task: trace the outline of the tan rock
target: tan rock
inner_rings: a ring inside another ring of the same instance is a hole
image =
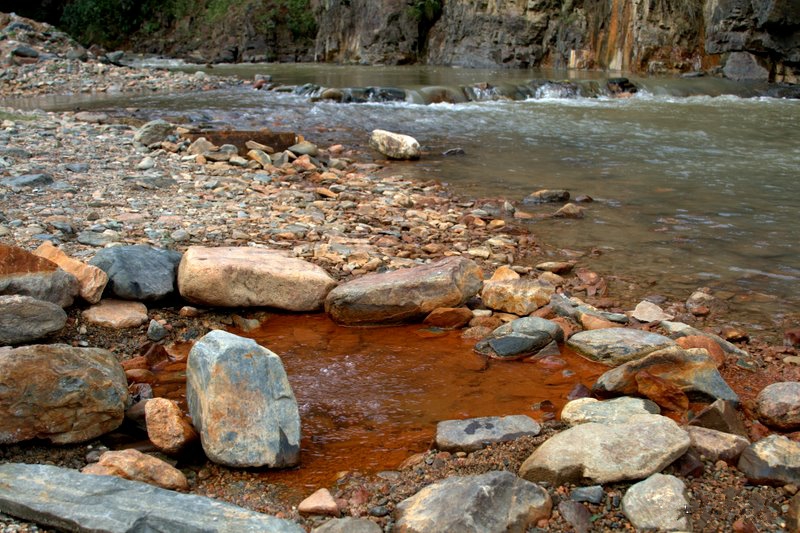
[[[584,330],[594,330],[623,327],[622,325],[587,313],[580,313],[579,320]]]
[[[38,256],[49,260],[56,264],[63,270],[71,274],[76,277],[79,283],[80,296],[89,303],[95,304],[99,302],[108,281],[108,276],[104,271],[99,268],[69,257],[62,250],[55,246],[49,241],[44,241],[33,253]]]
[[[502,281],[486,281],[480,296],[487,307],[521,316],[527,315],[541,307],[548,304],[554,291],[553,287],[531,279],[511,279]]]
[[[308,515],[320,515],[339,516],[340,512],[337,504],[328,489],[321,488],[305,499],[298,505],[298,510],[301,514]]]
[[[163,398],[154,398],[146,402],[145,409],[145,418],[148,436],[151,442],[161,451],[168,454],[177,454],[184,450],[190,444],[198,440],[199,436],[176,402]]]
[[[438,308],[432,311],[425,319],[423,323],[430,326],[448,329],[455,329],[463,327],[473,319],[473,315],[471,310],[465,307],[458,308]]]
[[[82,473],[87,474],[115,476],[127,479],[146,483],[170,490],[188,490],[189,486],[185,475],[179,470],[165,462],[156,458],[142,453],[134,449],[105,452],[100,458],[98,462],[88,465],[82,469]]]
[[[29,296],[36,299],[53,303],[63,308],[69,307],[80,290],[77,279],[71,274],[66,272],[53,262],[48,259],[38,256],[18,247],[0,244],[0,295],[12,295]]]
[[[106,299],[84,311],[82,315],[85,320],[93,324],[118,329],[137,327],[145,323],[149,320],[147,313],[147,308],[144,304],[137,302],[110,299]]]
[[[576,205],[572,203],[567,203],[556,212],[553,216],[559,218],[564,218],[579,219],[584,217],[585,208]]]
[[[520,279],[520,275],[508,266],[504,265],[498,268],[494,273],[490,279],[491,282],[498,281],[502,281],[515,280]]]
[[[679,346],[685,349],[696,348],[700,348],[705,349],[716,364],[717,368],[721,368],[725,362],[725,353],[718,343],[709,337],[698,335],[694,335],[692,336],[680,337],[675,340]]]

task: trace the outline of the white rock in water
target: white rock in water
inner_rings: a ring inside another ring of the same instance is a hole
[[[418,141],[410,136],[391,132],[384,130],[373,130],[370,139],[370,146],[384,155],[392,159],[399,159],[406,160],[419,159],[420,155],[420,147]]]

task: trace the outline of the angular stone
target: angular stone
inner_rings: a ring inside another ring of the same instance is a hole
[[[171,532],[201,531],[211,533],[227,533],[232,532],[255,533],[268,531],[272,533],[303,533],[304,529],[295,523],[241,508],[206,497],[178,493],[142,483],[109,476],[95,476],[82,474],[77,471],[48,465],[9,464],[0,464],[0,512],[50,527],[72,531],[101,531],[105,533],[126,533],[152,531]]]
[[[563,342],[564,334],[560,326],[554,322],[537,317],[524,317],[507,323],[497,328],[488,336],[477,343],[474,349],[477,353],[494,358],[508,360],[517,359],[537,354],[552,343]]]
[[[377,524],[369,520],[349,517],[343,518],[336,518],[328,521],[316,528],[312,529],[312,533],[382,533],[383,529]]]
[[[95,438],[117,428],[122,423],[129,398],[124,371],[114,355],[106,350],[94,348],[77,348],[60,344],[48,345],[33,345],[16,348],[0,348],[0,444],[13,443],[35,438],[46,439],[57,444],[80,442]]]
[[[485,447],[490,444],[509,441],[524,436],[535,436],[540,433],[541,427],[537,422],[525,415],[513,415],[502,417],[488,417],[459,420],[440,421],[437,425],[435,444],[436,448],[443,451],[455,452],[459,451],[472,452]]]
[[[628,519],[637,531],[655,530],[660,531],[691,531],[692,527],[689,514],[686,510],[689,504],[686,488],[683,481],[674,476],[657,473],[642,481],[631,486],[626,492],[622,501],[622,510]]]
[[[463,307],[454,308],[450,307],[444,307],[435,309],[424,319],[423,323],[430,326],[446,329],[457,329],[463,327],[468,324],[473,317],[473,313],[469,308]]]
[[[627,423],[633,416],[651,414],[660,414],[660,408],[650,400],[625,396],[609,400],[602,401],[592,398],[581,398],[568,402],[563,408],[560,416],[562,421],[572,426],[591,422],[607,424]]]
[[[522,279],[498,281],[487,281],[481,292],[481,299],[486,306],[492,309],[515,314],[519,316],[527,315],[543,306],[548,304],[555,290],[551,285],[542,283],[536,280],[522,278]]]
[[[433,263],[386,273],[369,274],[340,285],[329,293],[325,302],[325,309],[337,323],[348,325],[370,325],[403,323],[423,317],[436,308],[460,306],[477,293],[482,284],[482,273],[476,262],[460,257],[450,257]]]
[[[146,146],[167,140],[170,135],[176,134],[176,130],[175,126],[161,119],[156,119],[145,124],[134,134],[134,141],[142,144]]]
[[[713,429],[747,438],[748,434],[747,430],[734,405],[730,402],[722,400],[717,400],[701,411],[689,422],[689,426],[706,427],[704,428]]]
[[[536,481],[546,481],[554,485],[560,485],[568,482],[583,483],[587,482],[604,484],[618,481],[641,479],[660,471],[686,452],[690,444],[689,435],[671,420],[660,415],[638,415],[630,418],[628,422],[616,424],[585,423],[570,428],[552,437],[536,449],[521,466],[519,475],[525,479]]]
[[[299,503],[298,508],[298,513],[305,515],[318,515],[339,516],[340,512],[337,504],[329,490],[325,488],[320,488],[311,495]]]
[[[145,402],[145,419],[148,438],[159,450],[167,454],[179,454],[191,444],[199,439],[199,436],[176,402],[165,398],[153,398]]]
[[[40,339],[61,330],[66,323],[67,315],[61,307],[53,303],[40,300],[27,296],[5,296],[0,296],[0,345],[12,345],[26,343]]]
[[[447,531],[467,533],[498,533],[510,531],[525,531],[539,520],[550,516],[552,505],[551,499],[547,492],[538,485],[520,479],[509,472],[496,471],[476,476],[450,477],[426,487],[413,496],[399,503],[396,509],[396,531],[406,533],[427,533],[435,531]]]
[[[211,248],[193,246],[186,251],[178,271],[178,284],[181,295],[192,303],[205,305],[229,307],[266,306],[295,311],[313,311],[321,308],[326,296],[337,283],[320,267],[300,259],[287,257],[283,252],[260,248],[229,247]]]
[[[61,250],[49,241],[44,241],[33,253],[38,256],[47,259],[58,265],[61,269],[75,276],[79,284],[79,293],[81,297],[89,303],[94,304],[99,302],[108,281],[108,275],[101,269],[69,257]]]
[[[602,486],[598,485],[592,485],[594,486],[582,487],[577,487],[573,489],[570,495],[571,500],[579,502],[587,502],[595,504],[601,504],[605,498],[605,492]]]
[[[800,382],[781,382],[768,385],[759,393],[756,399],[758,416],[759,420],[769,426],[786,431],[792,431],[800,428]]]
[[[591,360],[614,366],[640,359],[651,353],[663,348],[676,345],[674,341],[661,335],[635,329],[615,328],[578,332],[567,341],[568,346],[581,355]]]
[[[103,270],[109,277],[108,289],[111,294],[121,299],[144,301],[155,301],[163,299],[175,291],[176,272],[181,259],[181,254],[174,251],[154,248],[147,245],[134,245],[130,246],[117,246],[100,250],[89,263]]]
[[[632,317],[642,322],[651,322],[667,320],[671,320],[675,317],[666,313],[657,305],[646,300],[639,303],[631,313]]]
[[[420,159],[420,146],[416,139],[410,136],[391,132],[383,130],[377,129],[372,131],[369,142],[370,147],[391,159],[406,160]]]
[[[120,329],[137,327],[147,322],[149,319],[146,306],[139,302],[134,302],[118,300],[106,299],[82,312],[83,318],[93,324],[116,329]]]
[[[716,364],[717,368],[721,368],[725,362],[725,353],[721,347],[712,339],[706,336],[697,335],[693,336],[680,337],[675,339],[678,345],[685,349],[696,348],[700,348],[705,349]]]
[[[732,464],[738,460],[742,452],[750,445],[750,441],[743,437],[711,429],[691,426],[687,426],[686,430],[689,434],[691,441],[691,446],[698,454],[703,456],[707,460],[714,462],[722,460]]]
[[[9,187],[39,187],[45,185],[53,184],[53,179],[51,175],[44,173],[38,173],[36,174],[30,174],[14,176],[0,180],[0,184]]]
[[[585,216],[585,208],[572,203],[567,203],[553,214],[554,217],[559,218],[580,219]]]
[[[745,448],[739,459],[738,468],[751,482],[759,484],[789,484],[800,485],[800,443],[792,441],[786,437],[777,435],[771,435]]]
[[[593,388],[596,393],[631,395],[636,393],[639,389],[636,376],[641,370],[675,384],[688,395],[699,395],[738,403],[738,397],[721,376],[714,362],[703,349],[684,350],[676,345],[650,354],[640,359],[629,362],[608,371],[599,377]]]
[[[265,167],[272,165],[272,159],[268,154],[261,150],[254,150],[256,149],[248,151],[247,155],[250,159],[255,161]]]
[[[29,296],[36,299],[51,302],[65,308],[73,304],[74,297],[79,293],[79,285],[77,279],[72,275],[59,268],[56,264],[49,260],[35,255],[21,248],[0,244],[0,295],[16,295]]]
[[[298,406],[281,361],[277,355],[253,341],[216,329],[203,337],[191,349],[187,362],[186,397],[193,423],[200,435],[202,444],[207,456],[214,462],[235,467],[267,466],[275,468],[293,466],[299,462],[300,440],[300,422]]]
[[[689,400],[686,394],[675,384],[670,381],[658,376],[656,376],[645,370],[641,370],[635,374],[634,378],[640,395],[649,399],[658,405],[665,411],[671,412],[682,416],[688,411],[689,405]]]
[[[559,513],[568,524],[572,526],[576,533],[588,533],[591,529],[591,514],[584,505],[574,501],[568,500],[562,500],[558,505],[558,509]]]
[[[183,473],[169,464],[159,459],[142,453],[134,449],[116,451],[108,451],[102,454],[97,463],[91,463],[82,469],[82,473],[87,474],[111,476],[115,476],[125,479],[141,482],[171,490],[189,490],[188,481]]]

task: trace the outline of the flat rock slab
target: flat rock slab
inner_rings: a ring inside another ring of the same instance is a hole
[[[783,436],[771,435],[747,447],[741,455],[738,464],[738,469],[745,474],[751,482],[765,484],[789,484],[800,485],[800,443],[795,442]]]
[[[460,257],[450,257],[433,263],[387,273],[369,274],[338,286],[329,293],[325,302],[325,308],[333,320],[343,325],[366,325],[395,324],[423,318],[436,308],[461,306],[479,291],[483,282],[482,271],[474,261]]]
[[[396,509],[396,531],[404,533],[456,532],[467,533],[502,533],[510,531],[524,531],[539,520],[550,516],[552,505],[551,499],[547,492],[538,485],[521,479],[509,472],[490,472],[479,476],[451,477],[425,487],[413,496],[399,503]]]
[[[321,267],[300,259],[287,257],[284,252],[262,248],[228,247],[212,248],[195,246],[188,249],[184,255],[178,271],[178,284],[181,295],[194,304],[227,307],[252,307],[265,306],[294,311],[313,311],[321,308],[326,297],[337,283]]]
[[[26,343],[40,339],[61,330],[66,323],[67,314],[60,306],[53,303],[36,299],[28,296],[6,295],[0,297],[0,345],[12,345]]]
[[[581,398],[568,402],[561,411],[561,420],[572,426],[591,422],[607,424],[622,423],[628,422],[633,416],[651,414],[661,414],[659,406],[650,400],[630,397],[622,397],[603,401],[592,398]]]
[[[82,315],[84,319],[93,324],[118,329],[137,327],[144,324],[149,320],[147,307],[143,303],[121,300],[107,299],[83,311]]]
[[[685,512],[689,504],[686,488],[683,482],[675,476],[659,474],[654,474],[648,478],[631,486],[626,492],[622,502],[622,510],[628,519],[637,531],[691,531],[692,527],[689,514]]]
[[[575,426],[557,434],[542,444],[521,466],[519,476],[532,481],[546,481],[555,485],[560,485],[568,482],[581,483],[609,483],[626,480],[642,479],[660,471],[687,451],[691,443],[687,433],[671,420],[660,415],[639,415],[632,417],[627,423],[615,424],[586,423]]]
[[[89,263],[103,270],[108,276],[108,292],[118,298],[127,300],[148,301],[161,300],[174,292],[177,268],[181,260],[181,254],[175,251],[155,248],[147,245],[134,245],[130,246],[117,246],[100,250]]]
[[[657,350],[676,345],[675,341],[665,336],[636,329],[614,328],[579,332],[574,335],[566,343],[579,354],[591,360],[596,361],[612,366],[616,366],[639,359]]]
[[[493,443],[510,441],[523,436],[535,436],[540,433],[541,427],[537,422],[525,415],[514,415],[503,417],[487,417],[462,420],[451,420],[439,422],[437,426],[435,445],[439,450],[453,452],[461,451],[470,452],[478,450]]]
[[[21,248],[0,244],[0,295],[18,295],[29,296],[40,300],[52,302],[64,308],[72,305],[74,298],[79,292],[78,280],[72,275],[59,268],[57,264],[47,259],[35,255]]]
[[[759,420],[769,426],[787,431],[791,431],[800,428],[800,382],[780,382],[768,385],[758,395],[756,400]]]
[[[564,333],[560,326],[552,321],[537,317],[524,317],[510,322],[497,328],[489,335],[477,343],[474,348],[477,353],[490,357],[503,360],[511,360],[535,355],[541,350],[552,343],[564,342]]]
[[[189,486],[185,475],[179,470],[168,463],[162,460],[134,449],[127,449],[116,451],[107,451],[101,455],[98,462],[89,464],[80,471],[85,474],[104,475],[109,475],[142,482],[172,490],[188,490]]]
[[[293,522],[258,513],[206,497],[184,494],[121,478],[81,474],[77,471],[48,465],[9,464],[0,464],[0,511],[16,517],[66,531],[92,533],[124,533],[154,531],[162,533],[181,533],[192,531],[215,533],[241,532],[304,533],[304,528]]]

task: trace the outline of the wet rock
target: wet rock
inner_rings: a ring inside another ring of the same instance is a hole
[[[0,464],[0,511],[50,527],[61,528],[68,524],[79,524],[83,531],[101,531],[111,533],[129,533],[133,531],[202,531],[212,533],[225,533],[235,531],[268,531],[272,533],[302,533],[305,529],[293,522],[258,513],[205,497],[178,493],[142,483],[109,476],[94,476],[82,474],[74,470],[45,465],[12,464]]]
[[[666,313],[657,305],[646,300],[639,303],[631,313],[632,317],[642,322],[651,322],[667,320],[671,320],[675,317]]]
[[[571,203],[567,203],[552,215],[557,218],[580,219],[585,217],[585,208]]]
[[[80,296],[89,303],[95,304],[99,302],[108,281],[108,276],[103,270],[99,268],[69,257],[61,250],[48,241],[44,241],[33,253],[38,256],[49,260],[56,264],[63,270],[73,275],[78,280]]]
[[[151,442],[161,451],[167,454],[178,454],[184,450],[190,445],[198,440],[199,436],[185,415],[174,401],[164,398],[154,398],[146,401],[144,409],[147,434]]]
[[[348,325],[392,324],[406,322],[423,317],[438,307],[454,307],[462,305],[480,290],[482,283],[482,273],[476,262],[460,257],[450,257],[433,263],[386,273],[369,274],[338,286],[329,293],[325,302],[325,309],[337,323]]]
[[[490,280],[485,283],[480,295],[484,304],[491,309],[523,316],[529,314],[543,306],[548,304],[555,290],[553,286],[531,279],[512,279],[496,281]]]
[[[53,179],[51,175],[44,173],[39,173],[35,174],[30,174],[14,176],[0,180],[0,184],[9,187],[39,187],[52,184],[53,183]]]
[[[340,512],[337,504],[329,490],[325,488],[321,488],[308,497],[301,501],[297,508],[299,513],[303,515],[318,515],[339,516]]]
[[[523,436],[537,436],[541,430],[539,424],[529,417],[524,415],[513,415],[502,417],[489,417],[443,421],[438,423],[435,440],[435,446],[438,450],[453,452],[461,451],[468,452],[473,452],[493,443],[510,441]]]
[[[602,484],[625,480],[642,479],[661,470],[686,452],[690,444],[689,435],[671,420],[660,415],[638,415],[630,418],[628,422],[617,424],[586,423],[572,427],[552,437],[536,449],[521,466],[519,475],[525,479],[543,481],[558,485],[570,482],[580,483],[589,482]]]
[[[312,529],[312,533],[382,533],[382,528],[376,523],[369,520],[349,517],[343,518],[336,518],[328,521],[316,528]]]
[[[792,431],[800,428],[800,382],[781,382],[768,385],[759,393],[756,399],[758,416],[759,420],[766,425],[785,431]]]
[[[730,53],[726,62],[722,70],[725,77],[737,81],[747,80],[768,81],[770,74],[769,69],[761,64],[758,58],[754,55],[745,51],[735,51]]]
[[[36,299],[53,303],[63,308],[71,306],[74,298],[79,292],[79,285],[76,277],[61,269],[53,262],[17,247],[0,244],[0,295],[14,295],[29,296]]]
[[[93,463],[83,468],[81,472],[85,474],[120,477],[121,478],[145,483],[166,489],[175,490],[189,490],[188,482],[184,474],[179,470],[159,459],[142,453],[134,449],[129,449],[118,451],[108,451],[102,454],[97,463]]]
[[[117,246],[100,250],[89,263],[103,270],[109,276],[108,292],[118,298],[122,299],[142,301],[158,301],[172,294],[175,290],[176,271],[181,260],[181,254],[175,251],[155,248],[145,245],[134,245],[130,246]]]
[[[745,474],[751,482],[761,484],[800,484],[800,443],[792,441],[786,437],[777,435],[770,435],[746,448],[739,458],[738,469]]]
[[[13,345],[31,342],[45,337],[62,329],[66,323],[67,315],[61,307],[53,303],[40,300],[28,296],[4,295],[0,297],[0,345]]]
[[[101,300],[99,304],[92,306],[82,312],[83,318],[90,323],[106,327],[117,329],[131,328],[140,326],[148,321],[147,307],[143,303],[109,299]]]
[[[475,351],[483,355],[498,359],[510,360],[535,355],[552,343],[563,342],[564,338],[563,330],[554,322],[536,317],[524,317],[512,321],[497,328],[487,337],[476,344]]]
[[[267,306],[294,311],[313,311],[321,308],[326,297],[336,283],[321,267],[300,259],[287,257],[284,252],[260,248],[228,247],[212,248],[193,246],[186,251],[178,271],[178,284],[181,295],[192,303],[212,306],[233,307]]]
[[[645,480],[631,486],[626,492],[622,500],[622,509],[628,519],[637,530],[682,531],[691,531],[692,527],[689,513],[685,511],[689,508],[689,502],[684,483],[676,477],[670,475],[654,474]]]
[[[523,203],[528,205],[532,205],[548,203],[554,203],[567,202],[570,198],[570,194],[567,190],[557,189],[543,189],[534,192],[524,198]]]
[[[134,141],[147,146],[164,141],[170,136],[176,134],[176,128],[172,124],[160,119],[156,119],[145,124],[134,134]]]
[[[430,326],[446,329],[456,329],[461,328],[468,324],[473,319],[473,312],[468,308],[464,307],[452,308],[439,308],[435,309],[424,319],[423,323]]]
[[[567,341],[567,345],[581,355],[591,360],[601,362],[611,366],[616,366],[640,359],[651,353],[663,348],[676,345],[674,341],[664,336],[657,334],[635,329],[614,328],[580,332],[575,334]]]
[[[425,487],[413,496],[399,503],[396,510],[396,530],[405,533],[425,533],[433,531],[458,531],[466,533],[488,533],[512,531],[524,531],[539,520],[550,516],[552,505],[550,497],[545,490],[533,483],[519,479],[509,472],[490,472],[482,475],[461,477],[454,476]]]
[[[412,160],[419,159],[420,155],[420,149],[418,141],[410,136],[378,129],[372,131],[369,143],[372,148],[391,159],[406,160]]]
[[[646,414],[660,414],[660,408],[650,400],[630,397],[621,397],[603,401],[592,398],[581,398],[568,402],[563,408],[560,416],[562,421],[572,426],[592,422],[606,424],[626,423],[634,416]]]
[[[740,436],[711,429],[699,427],[687,426],[686,430],[690,435],[692,449],[707,460],[714,462],[722,460],[732,464],[738,461],[741,454],[750,444],[749,440]]]
[[[690,426],[702,427],[732,434],[747,438],[748,433],[734,405],[730,402],[722,400],[717,400],[697,414],[689,423]]]
[[[202,337],[193,347],[188,357],[186,397],[193,423],[200,434],[203,448],[211,461],[234,467],[269,466],[274,468],[293,466],[299,462],[300,440],[300,423],[298,407],[280,358],[251,339],[245,339],[223,331],[215,330]]]
[[[129,398],[125,373],[113,353],[95,348],[75,348],[60,344],[50,345],[33,345],[16,348],[0,348],[0,443],[12,443],[36,438],[45,439],[57,444],[64,444],[89,440],[117,428],[122,423]]]
[[[602,486],[598,485],[592,485],[594,486],[582,487],[575,487],[570,494],[570,499],[577,502],[586,502],[596,504],[602,503],[605,497],[605,492]]]

